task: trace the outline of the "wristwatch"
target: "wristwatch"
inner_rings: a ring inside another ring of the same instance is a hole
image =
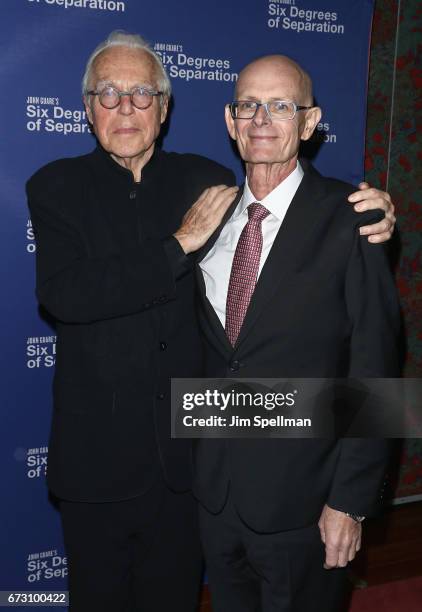
[[[352,513],[345,512],[346,516],[347,516],[353,519],[355,522],[360,523],[367,517],[363,516],[362,516]]]

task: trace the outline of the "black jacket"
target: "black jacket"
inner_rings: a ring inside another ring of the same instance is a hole
[[[254,378],[394,377],[399,375],[397,340],[399,328],[399,311],[396,291],[382,245],[369,244],[366,237],[359,237],[358,227],[374,219],[374,213],[359,215],[345,201],[354,188],[342,182],[322,177],[310,164],[303,163],[305,174],[278,233],[260,276],[235,347],[231,346],[220,322],[205,294],[205,285],[198,265],[197,274],[202,296],[200,303],[200,323],[205,340],[206,374],[211,377]],[[391,445],[387,439],[240,439],[195,441],[195,494],[210,511],[217,512],[223,507],[230,485],[235,505],[243,520],[257,532],[271,532],[302,527],[317,521],[325,503],[339,510],[365,515],[376,512],[381,499],[387,462]],[[218,230],[207,244],[199,258],[207,253],[218,237]],[[228,214],[236,208],[237,199]]]
[[[41,304],[57,321],[57,357],[53,389],[54,405],[49,453],[48,485],[58,497],[71,500],[100,501],[124,499],[140,494],[151,486],[161,468],[169,487],[183,491],[190,486],[190,441],[170,440],[170,376],[196,376],[202,374],[202,356],[194,306],[194,280],[185,255],[172,235],[179,226],[183,215],[206,187],[221,183],[234,184],[234,176],[230,171],[212,161],[193,155],[169,154],[157,150],[143,170],[141,183],[134,183],[132,174],[114,161],[105,151],[99,148],[85,156],[55,161],[42,168],[28,182],[27,191],[37,246],[37,295]]]

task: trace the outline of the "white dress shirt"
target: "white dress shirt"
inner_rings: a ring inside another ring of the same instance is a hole
[[[206,287],[206,294],[222,324],[225,328],[225,320],[227,293],[234,254],[241,233],[248,220],[247,207],[254,202],[262,204],[271,213],[262,221],[263,245],[258,274],[258,278],[261,272],[286,213],[303,177],[303,170],[298,162],[295,170],[261,201],[257,200],[252,193],[249,187],[247,177],[245,184],[243,195],[230,218],[225,225],[213,247],[199,264],[202,270]]]

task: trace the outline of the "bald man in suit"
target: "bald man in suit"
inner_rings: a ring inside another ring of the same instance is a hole
[[[227,127],[246,165],[246,181],[223,222],[201,252],[197,273],[200,287],[200,320],[204,341],[208,377],[385,377],[398,375],[397,340],[399,318],[396,292],[382,245],[371,244],[360,235],[359,226],[371,221],[371,213],[360,216],[346,202],[354,187],[336,180],[324,178],[308,163],[298,159],[300,141],[309,140],[321,118],[321,110],[313,104],[311,79],[299,65],[284,56],[265,56],[242,70],[236,88],[236,100],[226,108]],[[361,522],[378,510],[391,445],[384,439],[204,439],[196,441],[194,493],[200,502],[201,531],[210,582],[214,612],[338,612],[343,609],[346,583],[345,568],[361,546]]]

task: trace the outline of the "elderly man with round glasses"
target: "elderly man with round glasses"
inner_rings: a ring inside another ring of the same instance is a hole
[[[118,612],[128,609],[146,612],[195,612],[202,566],[195,503],[190,491],[191,450],[188,441],[170,439],[170,377],[196,377],[203,374],[201,341],[196,322],[191,254],[204,245],[221,221],[237,190],[232,172],[214,162],[196,155],[166,153],[155,146],[166,116],[171,92],[170,81],[158,57],[140,36],[114,32],[94,50],[88,61],[83,81],[83,95],[87,114],[97,140],[97,148],[88,155],[58,160],[40,169],[27,184],[29,202],[37,243],[37,293],[40,303],[56,319],[58,340],[48,477],[49,488],[59,501],[69,565],[71,612]],[[388,211],[389,219],[372,229],[377,241],[391,235],[392,207],[387,195],[367,188],[355,196],[367,208],[379,206]]]

